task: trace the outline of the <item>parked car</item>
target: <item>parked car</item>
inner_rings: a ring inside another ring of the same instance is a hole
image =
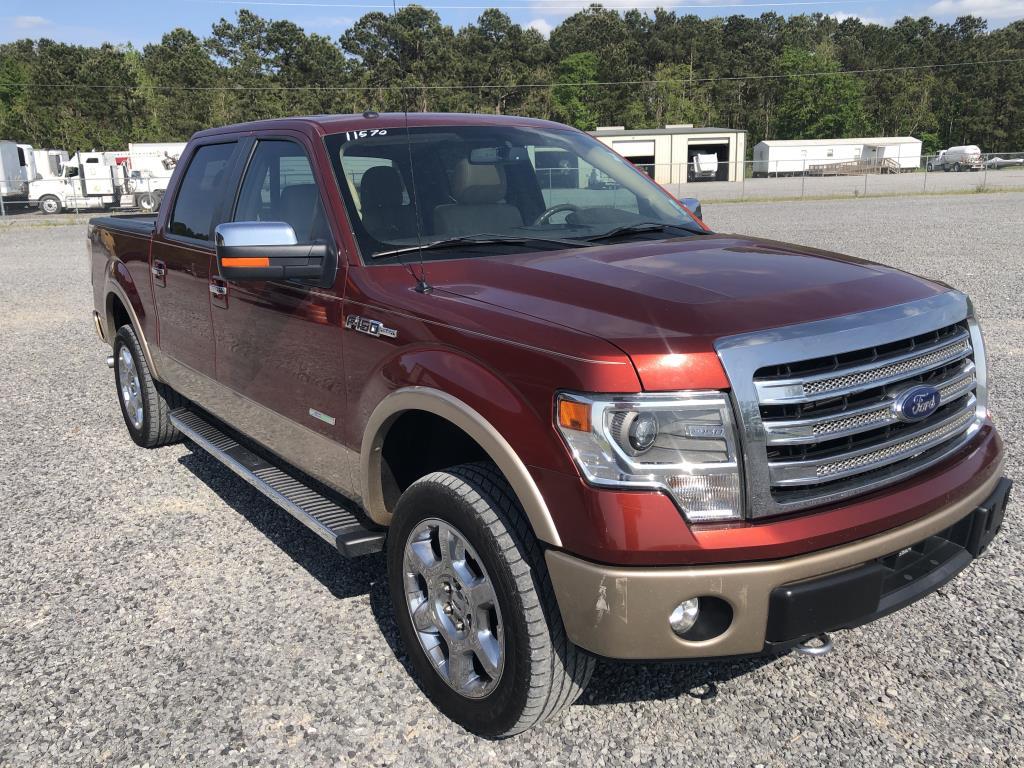
[[[974,309],[965,295],[943,284],[837,254],[740,235],[716,234],[648,177],[588,135],[555,123],[506,116],[370,114],[273,120],[202,131],[190,139],[157,216],[95,217],[89,227],[95,327],[112,351],[116,395],[130,438],[149,449],[189,438],[350,558],[385,550],[387,582],[405,652],[424,692],[449,717],[474,732],[499,737],[522,731],[568,706],[586,686],[597,659],[685,660],[830,649],[830,632],[871,622],[935,591],[981,554],[1000,528],[1011,482],[1003,476],[1003,447],[988,411],[985,350]],[[543,185],[534,164],[539,150],[570,155],[577,188]],[[591,168],[614,186],[590,187]]]
[[[979,170],[983,167],[981,149],[975,145],[957,146],[942,150],[931,160],[927,162],[927,170],[931,171],[939,169],[946,171],[953,171],[958,172],[972,170]]]

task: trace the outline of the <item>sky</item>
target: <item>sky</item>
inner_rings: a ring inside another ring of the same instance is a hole
[[[45,37],[63,42],[94,45],[104,42],[131,43],[139,48],[159,40],[164,32],[181,25],[202,37],[208,36],[212,25],[222,17],[233,18],[236,11],[244,6],[268,18],[290,20],[309,31],[336,38],[364,13],[374,10],[391,11],[391,0],[252,0],[167,0],[158,3],[151,0],[47,0],[0,0],[0,42],[24,38]],[[650,9],[662,7],[706,17],[742,14],[755,16],[770,10],[785,14],[823,12],[841,19],[854,15],[867,22],[887,24],[899,17],[928,15],[940,21],[950,21],[959,15],[972,14],[988,19],[991,29],[1024,17],[1024,0],[914,0],[897,3],[874,0],[784,0],[774,3],[751,0],[684,0],[680,2],[645,0],[629,3],[624,0],[605,0],[604,7]],[[423,0],[419,4],[436,9],[444,22],[457,28],[475,20],[485,7],[501,7],[515,22],[535,27],[545,35],[564,18],[589,4],[572,0],[509,0],[489,6],[484,0]]]

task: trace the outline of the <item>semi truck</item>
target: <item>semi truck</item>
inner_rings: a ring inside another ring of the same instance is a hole
[[[977,312],[967,296],[945,284],[840,254],[737,234],[715,233],[685,205],[593,137],[557,123],[504,116],[369,113],[270,120],[207,130],[193,136],[175,169],[159,214],[95,217],[88,227],[95,330],[108,349],[113,391],[130,438],[145,449],[191,440],[349,559],[379,553],[405,655],[425,694],[450,718],[473,732],[496,737],[517,733],[555,715],[583,692],[599,659],[679,661],[831,650],[834,632],[866,624],[929,596],[980,557],[1001,528],[1011,483],[1004,475],[1004,449],[988,408],[989,371]],[[578,182],[551,188],[532,159],[552,150],[571,154]],[[857,641],[887,644],[882,626]],[[611,182],[595,188],[590,168]]]
[[[166,190],[173,171],[186,144],[180,143],[130,143],[127,155],[128,182],[125,196],[122,200],[123,207],[137,207],[146,212],[154,211],[158,208]]]
[[[939,170],[959,172],[980,170],[984,167],[980,148],[975,145],[953,146],[939,151],[937,155],[927,162],[927,171]]]
[[[116,158],[107,153],[99,152],[79,152],[61,166],[61,175],[51,178],[38,178],[28,184],[28,201],[36,205],[44,214],[56,214],[65,210],[96,209],[107,209],[118,207],[127,182],[124,165],[116,162]]]

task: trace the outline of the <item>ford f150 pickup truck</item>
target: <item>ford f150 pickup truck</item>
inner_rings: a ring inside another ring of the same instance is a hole
[[[475,732],[497,737],[522,731],[574,701],[587,683],[596,659],[679,660],[829,649],[829,632],[864,624],[935,591],[981,554],[1001,525],[1011,482],[1002,476],[1003,448],[988,412],[985,347],[970,300],[948,286],[855,258],[761,239],[712,232],[690,210],[619,156],[582,132],[554,123],[506,116],[371,114],[283,119],[204,130],[190,139],[158,215],[93,218],[88,231],[97,333],[107,344],[124,421],[134,442],[152,448],[189,438],[350,558],[382,551],[399,631],[423,692],[448,716]],[[537,171],[562,168],[557,186]]]

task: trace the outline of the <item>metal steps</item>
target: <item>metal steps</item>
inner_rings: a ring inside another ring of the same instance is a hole
[[[246,448],[195,412],[184,407],[170,412],[171,421],[182,433],[333,546],[344,556],[349,558],[382,551],[384,543],[384,532],[366,528],[351,512]]]

